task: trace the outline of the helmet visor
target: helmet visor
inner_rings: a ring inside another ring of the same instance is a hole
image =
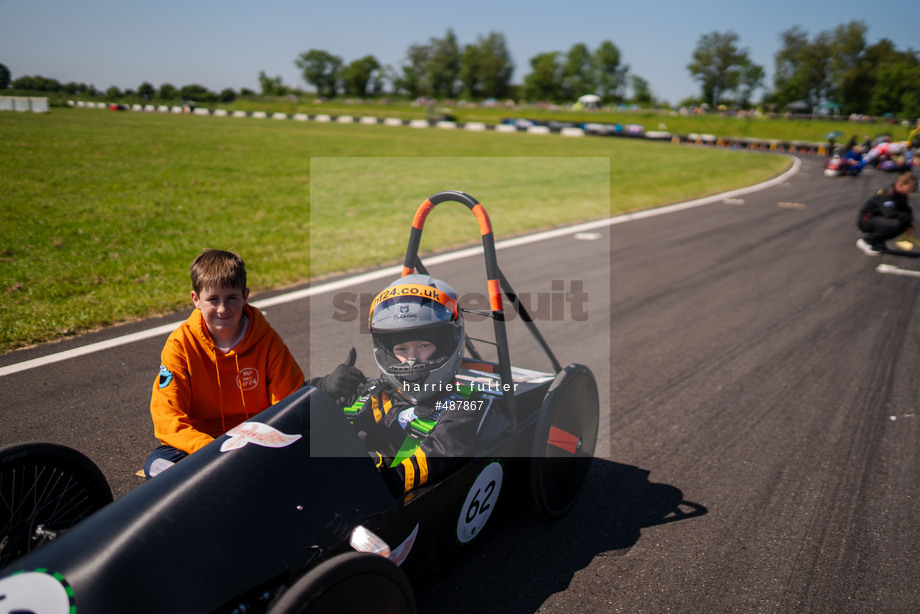
[[[409,330],[385,331],[373,331],[374,345],[382,367],[391,374],[410,379],[415,374],[422,374],[439,367],[455,353],[461,337],[461,328],[451,323],[442,323]],[[424,360],[417,359],[407,360],[398,356],[394,350],[398,345],[420,341],[426,341],[434,346],[434,352]]]

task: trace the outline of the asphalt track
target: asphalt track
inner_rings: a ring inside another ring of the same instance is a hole
[[[917,457],[920,407],[913,369],[920,358],[920,333],[916,319],[920,262],[893,256],[867,257],[856,249],[855,211],[863,200],[894,177],[873,171],[856,178],[821,176],[821,159],[803,155],[801,171],[768,189],[691,208],[501,250],[498,260],[516,290],[562,305],[560,319],[548,307],[540,326],[561,361],[587,363],[597,375],[610,424],[585,489],[570,515],[547,524],[525,510],[417,589],[421,612],[904,612],[920,610],[920,562],[915,509],[920,493]],[[147,406],[164,334],[0,377],[0,443],[40,440],[61,442],[83,451],[103,469],[118,496],[141,482],[134,474],[153,445]],[[368,339],[344,307],[386,284],[385,276],[302,300],[271,305],[264,310],[309,373],[323,374],[354,344],[362,354],[359,366],[370,372]],[[0,367],[179,320],[182,313],[0,357]],[[452,260],[430,268],[464,293],[485,292],[478,259]],[[516,330],[511,343],[513,362],[541,368],[540,353]],[[564,300],[579,282],[588,294],[581,321]]]

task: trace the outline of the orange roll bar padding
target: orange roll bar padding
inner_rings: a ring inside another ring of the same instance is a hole
[[[499,312],[503,310],[502,293],[500,281],[496,279],[488,279],[488,286],[491,310],[494,312]]]
[[[435,206],[431,203],[430,199],[426,199],[418,209],[415,215],[412,223],[412,227],[421,230],[428,215]]]
[[[480,231],[482,236],[492,233],[492,228],[490,219],[484,208],[481,204],[477,204],[472,209],[472,211],[476,217],[479,223]]]

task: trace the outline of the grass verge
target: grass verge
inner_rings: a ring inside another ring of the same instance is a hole
[[[487,204],[499,237],[666,203],[747,185],[779,173],[788,163],[783,157],[610,138],[580,138],[353,125],[56,108],[48,115],[0,114],[5,147],[0,150],[0,215],[0,353],[103,326],[173,310],[188,304],[188,264],[204,247],[235,249],[246,259],[253,291],[292,284],[343,270],[379,264],[389,256],[354,249],[355,241],[366,245],[387,235],[403,250],[412,214],[423,199],[441,189],[463,189]],[[322,210],[311,211],[312,162],[335,161],[323,178]],[[598,157],[609,169],[609,201],[597,197]],[[321,251],[329,257],[311,263],[311,224],[322,226]],[[436,238],[437,248],[469,242],[470,236]],[[577,203],[567,202],[582,180],[590,187]],[[567,176],[579,167],[578,159],[586,159],[586,177]],[[574,159],[561,174],[552,159]]]

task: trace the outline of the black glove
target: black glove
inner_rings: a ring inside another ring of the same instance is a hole
[[[345,362],[337,366],[334,371],[320,380],[318,387],[335,399],[340,406],[346,407],[352,404],[357,397],[359,387],[368,381],[362,371],[354,366],[356,359],[356,349],[352,347]]]

